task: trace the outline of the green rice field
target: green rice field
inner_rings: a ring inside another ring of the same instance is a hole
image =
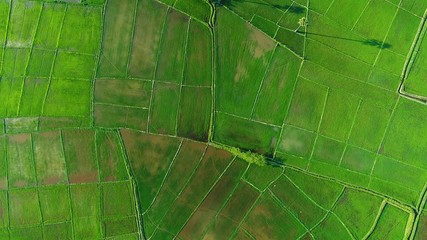
[[[0,0],[0,240],[101,240],[199,240],[264,240],[368,240],[427,239],[427,0]]]

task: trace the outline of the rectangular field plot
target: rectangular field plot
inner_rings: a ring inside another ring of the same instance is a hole
[[[2,77],[0,80],[0,102],[3,102],[0,106],[0,117],[14,117],[18,116],[20,96],[22,89],[24,78],[12,78]]]
[[[38,184],[48,185],[49,184],[67,183],[68,179],[65,159],[62,145],[61,140],[61,134],[58,130],[58,132],[49,132],[37,133],[33,134],[33,144],[34,158],[36,166],[37,172],[37,178]]]
[[[135,80],[115,79],[96,79],[95,88],[95,103],[107,103],[116,105],[136,107],[148,107],[150,99],[152,87],[152,82],[150,81]]]
[[[0,219],[0,236],[2,236],[3,231],[8,227],[9,223],[8,204],[7,196],[7,192],[5,191],[0,191],[0,212],[1,210]]]
[[[218,23],[215,29],[217,38],[216,40],[217,62],[216,77],[216,97],[215,101],[217,110],[245,117],[250,117],[252,108],[261,82],[270,60],[276,46],[275,42],[260,31],[225,9],[218,10]],[[233,28],[228,27],[233,25]]]
[[[28,48],[10,48],[8,47],[4,50],[2,75],[6,77],[12,78],[15,77],[23,77],[25,74],[28,59],[30,55],[30,49]]]
[[[153,0],[149,0],[145,1],[138,1],[137,11],[136,9],[135,29],[129,66],[129,76],[147,79],[153,79],[156,66],[158,52],[167,10],[165,6]]]
[[[67,51],[91,54],[96,54],[99,48],[102,31],[101,25],[102,17],[102,8],[98,7],[89,7],[74,5],[68,5],[62,28],[59,44],[59,48]],[[78,31],[78,36],[74,33]]]
[[[37,192],[35,188],[29,188],[25,189],[19,189],[10,191],[9,204],[10,224],[11,228],[24,227],[32,226],[37,225],[41,223],[41,214]]]
[[[66,9],[66,5],[62,4],[44,3],[38,26],[34,41],[34,48],[40,48],[54,50],[57,48],[58,40],[59,40],[60,32],[62,27]]]
[[[179,103],[180,89],[178,85],[168,83],[156,82],[154,85],[150,114],[149,119],[149,132],[176,135],[176,126]]]
[[[183,83],[188,85],[207,86],[211,86],[213,80],[211,68],[212,64],[212,36],[207,27],[200,23],[191,19],[189,28],[187,44],[186,49],[187,57],[185,62],[185,66]]]
[[[0,139],[0,190],[6,190],[8,187],[8,178],[7,159],[7,145],[6,138],[3,136],[1,136]]]
[[[21,187],[36,186],[36,176],[34,160],[32,154],[32,140],[30,134],[19,134],[15,135],[11,135],[7,137],[7,149],[8,169],[9,187]]]
[[[92,80],[94,72],[95,64],[95,57],[91,55],[82,54],[76,53],[71,53],[62,51],[58,51],[52,75],[53,77],[64,78],[74,78]]]
[[[358,109],[359,99],[346,93],[334,91],[330,91],[327,98],[322,120],[320,125],[319,132],[324,135],[342,141],[347,139],[352,127],[351,123],[353,122]]]
[[[20,48],[27,47],[31,47],[33,42],[36,31],[38,19],[40,15],[42,8],[42,3],[38,2],[13,1],[11,8],[11,13],[9,21],[8,33],[7,38],[7,46]]]
[[[380,149],[380,153],[382,154],[404,162],[411,165],[425,169],[427,169],[427,163],[423,160],[427,153],[427,149],[421,146],[427,146],[427,139],[423,137],[426,128],[424,124],[425,119],[427,119],[427,109],[422,105],[404,98],[400,98],[390,122]]]
[[[100,77],[123,77],[127,76],[127,71],[129,51],[132,43],[134,14],[130,14],[135,11],[137,0],[114,0],[107,2],[106,8],[102,41],[102,48],[97,76]]]
[[[41,210],[42,215],[44,223],[66,222],[71,220],[71,211],[70,204],[71,206],[70,200],[68,194],[68,186],[64,185],[54,185],[56,186],[43,187],[38,189],[39,198]]]
[[[210,88],[196,87],[188,87],[184,86],[181,91],[181,95],[179,105],[179,110],[177,124],[177,135],[195,140],[204,141],[208,141],[208,136],[209,126],[211,118],[211,109],[212,101],[211,90]]]
[[[123,106],[119,106],[104,104],[98,104],[94,103],[94,118],[95,126],[98,126],[108,128],[117,128],[122,127],[147,131],[148,109],[146,108],[139,108]]]
[[[253,119],[273,124],[282,124],[287,108],[290,103],[292,97],[292,93],[297,79],[298,71],[301,62],[294,54],[282,47],[278,46],[275,51],[271,60],[271,62],[262,84],[259,90],[258,97],[255,101],[252,114]]]
[[[272,154],[274,150],[277,141],[279,141],[280,127],[272,126],[260,123],[218,112],[215,115],[215,129],[213,139],[214,141],[254,151],[263,154]]]
[[[55,52],[53,51],[43,50],[33,49],[28,65],[27,70],[27,77],[47,78],[50,76],[53,63],[55,56]]]
[[[327,97],[328,89],[325,87],[309,81],[300,78],[297,83],[296,89],[295,89],[289,112],[285,121],[286,123],[312,131],[316,131],[320,122]]]
[[[45,102],[43,109],[43,115],[48,116],[85,116],[89,115],[90,109],[90,103],[91,87],[92,85],[90,81],[73,80],[63,79],[53,79],[50,86]]]
[[[173,10],[170,10],[167,15],[166,21],[164,24],[161,42],[155,75],[155,79],[158,80],[178,83],[182,81],[183,70],[185,58],[185,52],[188,35],[187,31],[188,31],[189,18],[185,15]]]
[[[95,151],[95,135],[94,131],[86,130],[70,130],[62,132],[63,144],[64,149],[65,157],[67,164],[69,175],[69,179],[70,183],[94,182],[98,182],[99,177],[99,173],[97,159]]]
[[[95,136],[96,140],[96,151],[99,164],[100,178],[101,182],[118,181],[127,180],[129,177],[127,168],[125,164],[124,152],[120,145],[120,137],[118,133],[114,131],[97,131]]]
[[[9,18],[10,2],[8,1],[2,1],[0,4],[0,27],[0,46],[4,46],[6,41],[7,30],[7,26],[9,22]],[[0,65],[1,67],[1,63]]]
[[[209,4],[206,2],[194,0],[177,0],[174,6],[178,9],[188,14],[192,17],[204,22],[208,22],[211,14],[211,10]]]
[[[40,78],[25,78],[24,83],[23,91],[20,104],[19,113],[20,116],[39,116],[42,111],[44,103],[44,99],[47,93],[49,85],[49,80]]]

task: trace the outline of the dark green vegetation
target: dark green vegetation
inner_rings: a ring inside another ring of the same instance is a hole
[[[0,0],[0,239],[345,239],[427,239],[427,162],[426,123],[427,119],[426,22],[427,1],[422,0],[61,0]]]

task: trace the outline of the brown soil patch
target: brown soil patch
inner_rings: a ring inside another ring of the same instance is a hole
[[[263,56],[266,53],[274,49],[275,45],[274,41],[272,40],[268,37],[262,32],[249,25],[251,30],[250,37],[250,38],[253,42],[255,45],[253,49],[250,50],[255,58],[259,58]]]
[[[74,173],[70,174],[69,179],[70,179],[70,183],[80,183],[97,182],[98,180],[98,172],[96,171],[90,171],[92,172],[82,173]]]

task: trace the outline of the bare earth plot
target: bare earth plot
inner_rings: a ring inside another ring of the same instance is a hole
[[[427,119],[426,23],[427,2],[422,0],[78,0],[0,0],[0,239],[345,239],[427,239],[426,191],[427,187],[427,143],[425,123]],[[248,163],[247,151],[266,158],[266,167]]]

